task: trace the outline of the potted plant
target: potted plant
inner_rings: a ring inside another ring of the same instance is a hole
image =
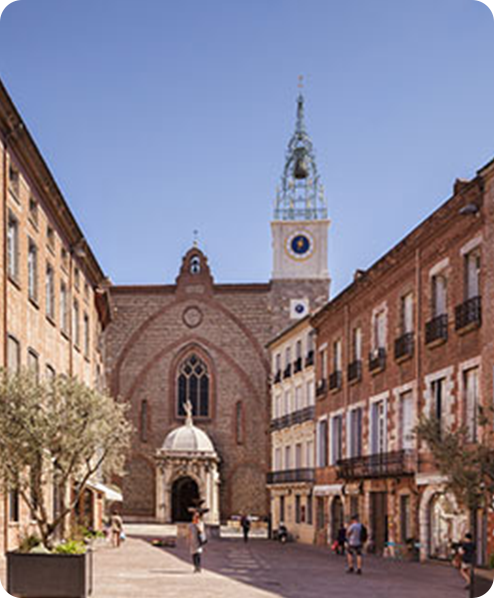
[[[109,396],[86,386],[78,380],[60,375],[49,381],[40,384],[29,371],[13,374],[2,371],[0,375],[0,474],[5,481],[8,492],[17,493],[21,502],[25,505],[35,526],[37,539],[23,542],[18,550],[7,553],[7,589],[9,593],[24,598],[82,598],[90,595],[92,588],[92,556],[87,544],[71,538],[71,523],[76,508],[89,482],[97,476],[121,475],[132,429],[125,416],[125,408]]]

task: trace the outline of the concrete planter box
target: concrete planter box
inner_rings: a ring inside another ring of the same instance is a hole
[[[83,555],[33,554],[26,554],[14,552],[7,553],[7,591],[17,598],[86,598],[92,594],[93,584],[93,573],[92,552],[89,551]]]

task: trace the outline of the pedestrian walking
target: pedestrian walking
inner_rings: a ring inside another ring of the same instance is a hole
[[[471,533],[466,533],[462,542],[460,543],[459,552],[461,559],[459,571],[466,583],[465,589],[469,589],[473,581],[472,578],[472,571],[475,560],[475,544],[473,541],[473,537]]]
[[[110,524],[111,532],[112,546],[116,548],[120,547],[123,533],[123,521],[121,517],[115,509],[112,514]]]
[[[344,524],[343,521],[338,531],[337,538],[337,548],[336,550],[337,554],[341,555],[345,555],[346,535],[346,529]]]
[[[241,519],[241,525],[243,532],[243,534],[244,542],[247,543],[250,530],[251,524],[249,516],[244,514]]]
[[[358,515],[353,515],[351,519],[351,523],[346,533],[348,547],[347,556],[347,562],[348,564],[347,573],[352,573],[356,570],[356,574],[362,574],[362,554],[364,545],[367,540],[367,530],[364,525],[359,522]]]
[[[195,512],[193,516],[191,524],[189,526],[189,532],[188,536],[189,550],[191,555],[195,573],[201,573],[201,560],[204,544],[206,543],[203,530],[202,532],[199,512]]]

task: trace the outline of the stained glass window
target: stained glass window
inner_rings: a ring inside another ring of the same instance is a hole
[[[183,361],[179,368],[177,381],[178,407],[178,416],[185,416],[185,405],[188,399],[192,406],[192,413],[194,416],[209,417],[209,375],[207,366],[196,354],[192,354]]]

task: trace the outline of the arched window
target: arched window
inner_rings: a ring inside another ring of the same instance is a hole
[[[201,270],[201,264],[199,256],[196,255],[191,258],[190,263],[190,273],[193,274],[199,274]]]
[[[178,371],[177,385],[178,407],[178,416],[186,416],[185,405],[188,399],[192,405],[194,416],[209,417],[209,390],[210,380],[207,365],[195,354],[190,354],[181,364]]]

